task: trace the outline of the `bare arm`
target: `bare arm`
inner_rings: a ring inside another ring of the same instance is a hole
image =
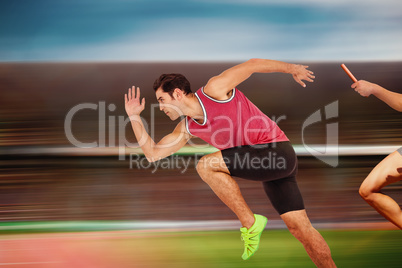
[[[308,66],[298,65],[273,60],[263,59],[250,59],[250,60],[235,66],[210,79],[204,89],[205,93],[219,100],[227,98],[227,93],[239,84],[246,80],[254,73],[266,73],[279,72],[292,74],[295,81],[304,87],[306,86],[302,81],[302,79],[313,83],[313,78],[315,78],[312,71],[307,70]]]
[[[173,132],[167,135],[156,144],[149,135],[146,130],[141,119],[140,114],[145,109],[145,98],[140,103],[140,90],[138,86],[136,91],[134,86],[128,90],[128,94],[125,94],[125,108],[130,119],[133,130],[138,142],[146,157],[149,162],[154,162],[170,155],[176,152],[187,143],[191,136],[186,132],[184,119],[176,127]]]
[[[372,94],[378,98],[397,111],[402,112],[402,94],[390,91],[376,84],[368,82],[364,80],[359,80],[358,82],[354,83],[351,87],[362,96],[367,97],[371,95]]]

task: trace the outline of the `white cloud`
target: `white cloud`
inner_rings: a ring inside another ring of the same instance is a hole
[[[400,29],[398,35],[393,29],[385,30],[375,30],[363,29],[359,27],[356,29],[352,30],[345,27],[334,32],[325,39],[318,43],[317,46],[311,49],[311,53],[315,53],[317,58],[324,58],[328,60],[348,60],[357,61],[362,60],[366,61],[371,60],[402,60],[402,33]]]
[[[376,0],[301,0],[230,0],[199,0],[203,2],[208,1],[212,4],[221,3],[225,3],[229,5],[239,4],[247,6],[251,5],[264,6],[274,5],[281,6],[286,6],[301,7],[322,9],[331,10],[334,12],[349,12],[354,14],[354,16],[379,17],[385,18],[400,16],[402,15],[402,1],[398,0],[384,0],[380,1]]]
[[[343,5],[354,6],[359,6],[363,7],[367,5],[374,5],[378,6],[385,5],[400,5],[400,0],[384,0],[380,1],[376,0],[301,0],[303,1],[297,0],[199,0],[202,1],[207,1],[217,3],[228,3],[247,4],[270,5],[274,4],[287,5],[304,5],[327,6],[339,6]]]
[[[145,22],[147,31],[134,31],[129,35],[123,36],[106,42],[87,45],[64,46],[45,50],[38,47],[29,52],[31,60],[82,61],[239,61],[254,57],[260,57],[291,61],[368,60],[402,60],[402,28],[391,21],[365,21],[354,17],[349,21],[341,21],[335,25],[330,23],[316,24],[290,25],[260,24],[256,22],[247,22],[235,19],[187,19],[163,19]]]
[[[265,32],[268,27],[263,27],[249,23],[240,23],[234,20],[212,20],[188,19],[184,20],[172,19],[159,22],[154,21],[148,25],[149,31],[143,32],[139,35],[134,32],[130,35],[101,44],[72,47],[66,47],[63,49],[64,53],[60,53],[61,61],[67,58],[89,60],[126,60],[131,61],[135,60],[140,61],[189,61],[196,60],[203,61],[247,59],[252,55],[256,55],[259,49],[260,44],[265,40],[267,33],[273,36],[277,34],[274,29],[269,29],[270,33]],[[54,53],[48,50],[41,52],[45,55]]]

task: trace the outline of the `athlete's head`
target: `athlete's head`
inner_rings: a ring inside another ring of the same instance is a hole
[[[182,98],[188,94],[192,93],[189,82],[183,75],[179,74],[162,74],[154,83],[153,87],[155,91],[157,99],[159,103],[161,111],[165,112],[165,114],[169,116],[171,120],[175,120],[181,115],[180,108]]]
[[[191,90],[190,83],[186,78],[186,77],[181,74],[176,74],[172,73],[174,74],[162,74],[154,83],[153,87],[155,91],[155,92],[160,88],[165,92],[169,94],[172,98],[173,97],[173,93],[176,88],[177,88],[183,91],[185,95],[186,95],[192,92]]]

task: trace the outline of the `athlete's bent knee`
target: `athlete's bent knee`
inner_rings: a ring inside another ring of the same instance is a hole
[[[203,162],[204,163],[203,159],[206,157],[204,155],[198,162],[196,166],[196,172],[197,170],[198,174],[202,175],[200,174],[204,172],[204,166]]]
[[[204,171],[211,171],[216,172],[223,171],[225,165],[221,157],[220,157],[215,154],[210,154],[202,157],[201,158],[197,164],[196,168],[198,172],[199,171],[203,172]]]
[[[359,191],[359,195],[364,199],[368,198],[369,194],[370,194],[369,191],[367,191],[365,187],[361,186],[360,185]]]
[[[205,155],[199,160],[196,166],[196,169],[199,175],[204,179],[204,175],[212,170],[209,168],[209,164],[208,155]]]
[[[372,198],[371,197],[374,192],[373,190],[372,192],[372,189],[368,187],[363,184],[362,184],[359,189],[359,194],[364,200],[368,201]]]
[[[287,226],[288,229],[293,236],[299,240],[303,240],[303,238],[306,234],[307,236],[310,230],[311,232],[311,228],[313,228],[310,222],[311,221],[307,221],[302,220],[298,221],[290,221],[292,222],[287,221],[285,222]]]

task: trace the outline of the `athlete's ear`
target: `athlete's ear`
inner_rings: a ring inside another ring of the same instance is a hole
[[[182,90],[178,89],[180,88],[175,88],[173,93],[173,97],[177,100],[179,100],[183,97],[183,93]]]

